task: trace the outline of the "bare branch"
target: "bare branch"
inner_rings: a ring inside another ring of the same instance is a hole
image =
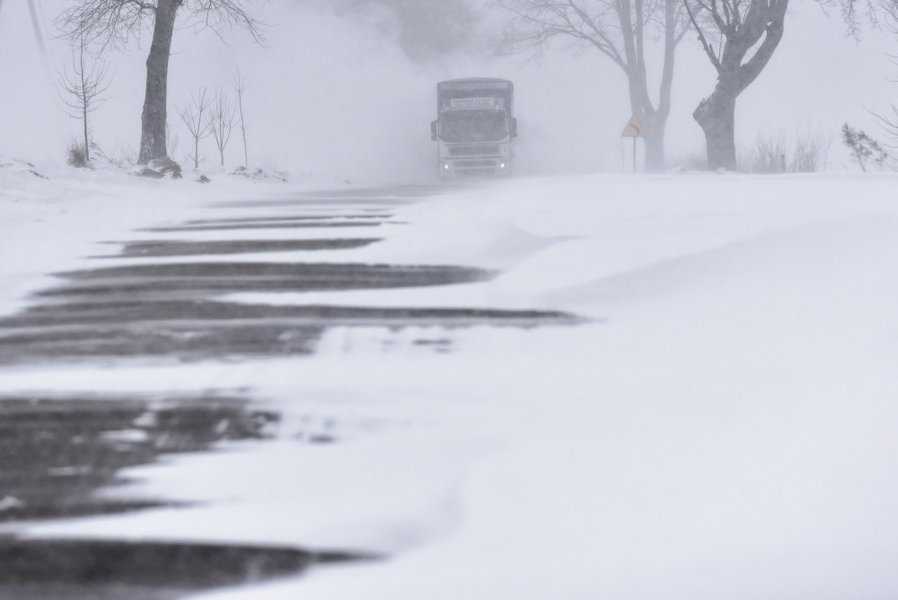
[[[719,72],[722,67],[720,60],[708,41],[703,26],[699,23],[689,5],[689,0],[683,0],[683,4],[686,10],[690,22],[697,33],[700,42],[705,52],[715,69]]]
[[[120,48],[141,35],[151,25],[158,6],[158,0],[77,0],[76,4],[62,13],[57,20],[57,25],[63,35],[72,39],[79,39],[82,33],[89,45],[97,45],[103,50],[110,47]],[[237,28],[245,29],[255,42],[264,42],[263,30],[265,26],[249,13],[244,6],[257,0],[179,0],[179,6],[184,12],[188,25],[200,30],[210,30],[223,39],[225,33]]]
[[[209,115],[212,105],[207,96],[207,89],[203,88],[192,97],[189,103],[177,109],[178,115],[190,134],[194,144],[194,154],[188,157],[193,159],[195,170],[199,165],[199,142],[211,133],[213,123]]]
[[[236,124],[236,112],[228,96],[223,90],[219,90],[216,95],[211,116],[212,134],[219,152],[220,158],[220,164],[223,168],[225,164],[225,152],[231,137],[233,129]]]
[[[156,9],[156,0],[80,0],[77,4],[62,13],[57,20],[57,26],[67,38],[78,40],[83,37],[87,45],[98,44],[102,50],[108,47],[122,47],[133,38],[138,36],[151,21]]]

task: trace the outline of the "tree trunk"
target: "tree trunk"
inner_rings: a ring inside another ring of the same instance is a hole
[[[720,51],[715,51],[686,3],[686,9],[705,51],[718,73],[718,81],[711,96],[701,101],[692,115],[705,132],[708,166],[713,170],[722,169],[735,170],[737,166],[734,129],[736,100],[739,95],[758,77],[768,63],[782,38],[788,0],[753,0],[740,12],[740,1],[729,0],[723,3],[724,16],[717,12],[716,3],[712,3],[711,8],[699,2],[702,9],[712,12],[715,28],[723,35],[724,43]],[[746,57],[751,51],[755,52],[746,61]]]
[[[85,162],[90,163],[90,146],[89,139],[88,116],[88,101],[86,97],[83,100],[82,108],[83,112],[82,111],[83,130],[84,144]]]
[[[646,152],[645,159],[645,167],[647,172],[654,173],[663,172],[666,166],[665,163],[664,140],[663,135],[646,136],[645,141]]]
[[[79,78],[80,88],[78,91],[78,100],[80,104],[83,130],[83,136],[85,159],[86,164],[90,162],[89,134],[88,127],[88,120],[90,99],[88,92],[88,84],[86,80],[84,55],[85,49],[84,38],[82,34],[80,42],[80,48],[78,70],[75,75]]]
[[[669,84],[662,87],[660,100],[658,108],[654,107],[649,96],[644,69],[635,69],[627,74],[628,79],[631,109],[634,114],[639,116],[642,122],[643,129],[642,133],[646,148],[644,164],[646,172],[662,172],[666,169],[665,150],[665,134],[670,102],[670,88]],[[668,69],[672,72],[672,62]]]
[[[142,118],[142,134],[138,164],[147,164],[150,160],[167,157],[166,131],[167,115],[167,82],[169,62],[176,14],[183,0],[158,0],[155,16],[154,33],[147,61],[147,75],[145,99]]]
[[[723,77],[709,98],[703,99],[693,113],[694,118],[704,131],[706,142],[706,148],[708,167],[712,170],[724,169],[729,170],[736,170],[737,166],[735,139],[735,108],[739,87],[725,84]]]
[[[643,138],[645,146],[644,168],[646,172],[655,173],[664,171],[666,167],[665,152],[665,134],[667,115],[658,112],[651,108],[639,107],[635,102],[631,102],[634,114],[640,118],[642,126],[641,134]]]
[[[665,136],[666,116],[656,114],[646,118],[644,124],[645,130],[644,134],[645,150],[645,167],[646,171],[652,173],[662,172],[666,169],[665,152]]]

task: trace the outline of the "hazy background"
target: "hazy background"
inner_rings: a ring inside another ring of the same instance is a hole
[[[520,168],[529,173],[619,171],[631,148],[618,137],[629,116],[624,75],[595,51],[558,44],[537,56],[495,57],[489,49],[501,15],[491,14],[486,1],[438,0],[269,0],[258,5],[257,15],[267,23],[265,46],[256,46],[239,30],[223,41],[210,32],[199,33],[185,25],[175,35],[169,94],[170,154],[184,163],[191,143],[174,110],[201,86],[229,88],[238,66],[250,83],[246,98],[251,164],[269,168],[362,182],[423,180],[432,176],[436,152],[429,137],[429,123],[435,116],[435,83],[442,79],[470,76],[497,76],[515,80],[520,128]],[[785,37],[770,66],[740,99],[737,115],[737,143],[747,147],[760,135],[822,135],[831,140],[830,169],[850,168],[837,135],[845,121],[878,135],[870,110],[884,110],[898,94],[898,69],[886,55],[898,49],[893,36],[866,30],[858,41],[847,36],[837,14],[827,17],[815,2],[798,0],[791,7]],[[56,88],[57,73],[71,54],[67,41],[56,38],[52,19],[68,4],[68,0],[41,0],[50,59],[45,66],[32,33],[25,0],[6,0],[0,14],[0,155],[61,164],[68,142],[78,134],[78,123],[66,116]],[[124,52],[105,56],[115,80],[107,101],[95,115],[94,139],[109,156],[131,156],[137,153],[148,35]],[[703,153],[702,133],[690,116],[697,102],[713,88],[714,72],[691,35],[680,46],[672,112],[668,128],[668,155],[673,165]],[[206,168],[217,166],[216,151],[210,138],[201,150]],[[228,153],[229,167],[240,165],[242,157],[236,134]]]

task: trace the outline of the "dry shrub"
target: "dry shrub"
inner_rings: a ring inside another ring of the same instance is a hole
[[[744,171],[752,173],[806,173],[815,172],[825,169],[827,157],[831,143],[824,135],[808,132],[804,134],[796,135],[793,142],[789,144],[784,135],[758,135],[754,145],[748,152],[741,162]]]
[[[786,143],[783,136],[766,136],[758,135],[753,146],[749,152],[748,160],[743,162],[747,167],[748,171],[754,173],[781,173],[786,171]]]
[[[89,164],[87,157],[87,151],[83,143],[73,140],[69,145],[67,151],[67,163],[72,166],[79,168],[86,168]]]

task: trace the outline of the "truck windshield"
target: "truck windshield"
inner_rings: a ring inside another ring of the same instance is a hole
[[[441,120],[441,138],[447,142],[492,142],[502,140],[507,137],[507,121],[504,112],[488,111],[467,111],[447,112],[443,113]]]

